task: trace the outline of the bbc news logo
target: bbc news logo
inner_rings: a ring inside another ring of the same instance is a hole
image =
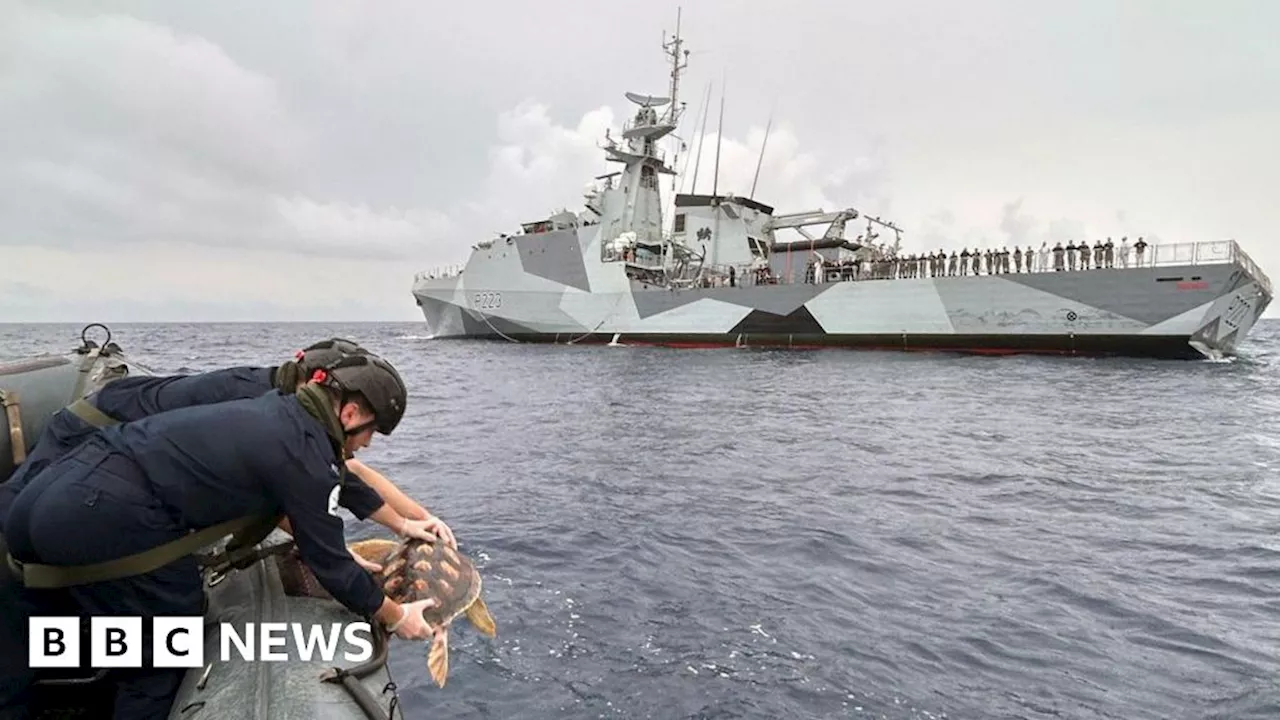
[[[246,623],[239,629],[230,623],[220,623],[220,660],[228,663],[236,653],[242,660],[266,662],[310,661],[317,653],[323,662],[335,662],[340,639],[361,649],[357,652],[346,650],[343,654],[344,660],[354,663],[366,662],[373,654],[371,626],[367,622],[318,624],[268,623]],[[205,618],[198,616],[172,616],[152,618],[152,668],[197,668],[205,665]],[[90,668],[142,668],[143,617],[91,617],[89,637]],[[29,667],[34,668],[77,668],[82,666],[81,641],[81,617],[32,617],[29,622]],[[293,654],[289,652],[289,639],[293,641]]]

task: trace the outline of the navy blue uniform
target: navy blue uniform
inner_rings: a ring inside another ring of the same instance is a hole
[[[131,422],[169,410],[257,397],[273,390],[274,367],[236,367],[191,375],[126,377],[109,383],[88,399],[91,404],[109,416],[121,422]],[[93,435],[98,430],[70,411],[63,408],[51,418],[31,453],[6,482],[0,482],[0,532],[4,529],[13,500],[26,484],[50,463],[61,457]],[[361,520],[365,520],[383,504],[381,497],[360,479],[348,474],[339,502]]]
[[[132,421],[167,410],[259,396],[273,389],[273,367],[236,367],[206,373],[157,377],[149,376],[131,376],[109,383],[87,399],[91,404],[109,416],[122,422]],[[97,429],[67,409],[61,409],[51,418],[32,452],[9,480],[22,485],[51,462],[65,454],[89,437]]]
[[[276,391],[255,398],[173,410],[103,430],[49,466],[16,498],[4,534],[12,555],[20,561],[62,565],[100,562],[145,550],[197,530],[247,515],[282,513],[288,516],[301,557],[332,597],[356,613],[373,615],[385,599],[382,590],[348,553],[338,509],[343,461],[319,420],[307,412],[296,397]],[[194,559],[189,557],[146,575],[67,589],[83,615],[144,615],[143,668],[122,674],[117,691],[116,717],[164,717],[183,675],[181,670],[151,668],[150,618],[167,614],[201,615],[204,587]]]

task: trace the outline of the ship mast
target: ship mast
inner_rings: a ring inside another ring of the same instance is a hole
[[[664,31],[663,50],[672,63],[668,98],[628,92],[624,96],[638,107],[633,117],[623,125],[622,142],[610,141],[604,148],[609,161],[625,164],[618,185],[623,198],[619,213],[608,225],[606,242],[624,233],[634,233],[636,245],[656,249],[665,256],[659,176],[678,174],[666,161],[666,154],[657,147],[658,142],[676,129],[685,108],[678,101],[680,73],[686,68],[689,51],[683,49],[683,40],[679,34],[679,13],[676,33],[669,42]],[[665,106],[666,110],[660,116],[657,109]]]
[[[687,67],[688,51],[684,51],[683,63],[681,56],[683,40],[680,35],[682,8],[678,7],[675,31],[670,41],[667,41],[665,30],[663,34],[663,47],[671,65],[669,94],[670,102],[664,121],[673,128],[678,127],[680,118],[684,108],[679,101],[679,84],[681,72]],[[661,200],[659,200],[660,206],[659,213],[660,253],[664,266],[671,262],[667,249],[667,236],[662,230],[664,221],[661,215]],[[675,173],[672,177],[672,192],[675,193]],[[675,164],[675,159],[673,159],[673,169]]]
[[[670,104],[664,120],[669,125],[678,126],[680,116],[684,109],[679,103],[679,81],[681,72],[687,67],[688,50],[684,51],[684,62],[681,58],[681,49],[683,45],[683,40],[680,36],[681,9],[678,7],[675,33],[670,41],[666,41],[665,30],[663,34],[663,48],[670,60],[672,69],[670,75],[670,86],[669,90]]]

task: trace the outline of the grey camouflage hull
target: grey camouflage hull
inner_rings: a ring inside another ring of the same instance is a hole
[[[595,277],[572,265],[573,284],[533,275],[486,280],[484,271],[417,283],[413,292],[433,338],[484,338],[523,342],[647,344],[682,347],[851,347],[886,350],[938,350],[985,353],[1042,353],[1183,358],[1232,355],[1271,301],[1270,290],[1241,263],[910,279],[864,280],[825,283],[661,290],[627,278],[622,264],[600,265]]]

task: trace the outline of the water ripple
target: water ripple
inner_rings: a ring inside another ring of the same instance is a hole
[[[419,644],[395,643],[392,664],[408,717],[545,718],[1202,718],[1260,719],[1280,715],[1280,476],[1280,445],[1272,421],[1280,405],[1280,327],[1270,321],[1259,326],[1243,358],[1231,363],[1177,363],[1069,358],[999,358],[836,352],[708,351],[425,342],[418,324],[113,326],[117,341],[161,372],[278,361],[296,347],[335,334],[360,339],[401,366],[412,389],[408,416],[394,438],[379,438],[365,457],[446,519],[481,565],[500,636],[491,642],[463,624],[451,638],[453,671],[445,691],[431,685]],[[0,344],[11,356],[76,342],[78,326],[1,326]],[[378,532],[353,522],[353,537]]]

